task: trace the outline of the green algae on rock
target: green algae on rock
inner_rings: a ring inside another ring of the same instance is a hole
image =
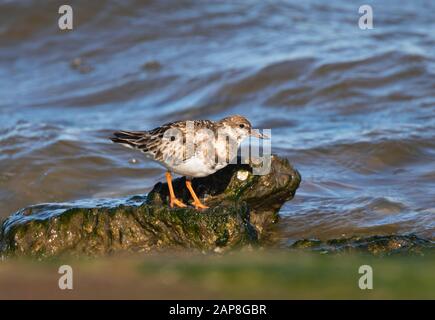
[[[350,238],[334,239],[323,241],[315,239],[310,239],[298,240],[289,247],[292,249],[304,249],[324,253],[348,253],[352,252],[367,253],[374,255],[412,254],[421,255],[429,252],[433,253],[435,248],[435,243],[433,240],[421,238],[412,234],[407,235],[380,235],[364,237],[355,236]]]
[[[170,209],[167,204],[168,184],[158,183],[147,197],[136,196],[125,200],[85,201],[63,204],[42,204],[20,210],[5,221],[2,225],[0,239],[0,250],[3,255],[24,255],[47,257],[63,254],[74,255],[98,255],[126,251],[146,251],[170,248],[188,248],[204,251],[220,250],[261,242],[269,226],[277,221],[278,211],[285,201],[292,199],[301,180],[299,173],[284,159],[272,155],[270,172],[266,175],[258,176],[251,173],[252,166],[245,164],[230,165],[208,177],[195,179],[192,182],[198,195],[205,198],[210,209],[198,211],[191,207]],[[178,178],[173,183],[178,197],[188,202],[188,194],[184,186],[184,178]]]
[[[46,219],[30,219],[23,223],[5,223],[4,235],[2,241],[3,251],[18,254],[41,256],[52,256],[60,254],[80,254],[97,255],[123,251],[147,251],[153,249],[169,247],[183,247],[204,250],[210,250],[220,246],[227,246],[232,247],[255,241],[256,237],[255,232],[247,221],[248,215],[245,205],[235,205],[224,209],[217,207],[202,213],[194,210],[176,209],[171,210],[161,206],[145,204],[137,207],[121,206],[113,208],[72,208],[65,211],[60,215]]]
[[[301,177],[298,171],[289,164],[288,160],[272,155],[269,173],[264,175],[253,175],[251,166],[246,164],[234,165],[229,165],[216,173],[207,177],[193,179],[192,184],[198,196],[206,198],[206,204],[211,207],[216,206],[231,206],[235,203],[241,202],[245,202],[249,209],[249,221],[255,228],[260,238],[266,234],[269,229],[278,219],[278,211],[285,202],[292,199],[301,181]],[[167,205],[168,193],[168,188],[166,183],[158,183],[151,191],[148,196],[147,203],[154,204]],[[190,200],[190,195],[188,191],[185,187],[185,177],[173,180],[175,195],[186,203]]]

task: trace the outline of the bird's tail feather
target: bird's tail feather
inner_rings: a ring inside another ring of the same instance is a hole
[[[139,145],[139,141],[144,139],[147,135],[147,131],[116,131],[115,133],[114,131],[114,136],[110,138],[114,143],[118,143],[131,148],[137,148]]]

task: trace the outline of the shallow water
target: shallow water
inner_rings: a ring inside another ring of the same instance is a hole
[[[87,198],[115,198],[148,192],[156,182],[163,179],[163,171],[157,164],[146,161],[140,154],[113,144],[108,139],[112,131],[119,129],[150,129],[162,123],[182,119],[218,119],[230,114],[240,113],[247,116],[257,128],[272,128],[272,151],[288,158],[302,174],[303,181],[294,200],[286,204],[281,211],[280,233],[285,242],[304,237],[333,238],[345,236],[412,232],[425,237],[435,237],[435,22],[435,2],[422,0],[406,3],[395,1],[366,1],[373,6],[375,30],[358,29],[358,2],[348,1],[218,1],[122,1],[75,1],[73,7],[75,16],[73,32],[60,32],[57,28],[58,1],[2,1],[0,5],[0,217],[4,218],[22,207],[43,202],[62,202]]]

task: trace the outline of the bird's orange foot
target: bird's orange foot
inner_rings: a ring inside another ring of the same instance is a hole
[[[196,202],[195,200],[192,204],[196,207],[194,208],[198,210],[202,209],[206,209],[210,207],[206,206],[199,201]]]
[[[188,206],[181,201],[176,198],[171,198],[170,201],[170,207],[173,208],[174,206],[174,205],[181,208],[187,207]]]

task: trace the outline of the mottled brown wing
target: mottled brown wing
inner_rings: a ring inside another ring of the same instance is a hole
[[[137,149],[143,152],[148,156],[157,161],[164,162],[170,159],[178,161],[183,160],[187,160],[186,151],[186,121],[179,121],[177,122],[168,123],[148,131],[118,131],[114,133],[115,137],[110,138],[113,142],[118,143],[131,148]],[[213,121],[205,120],[197,120],[193,122],[194,126],[194,130],[204,127],[212,129],[214,125]]]

